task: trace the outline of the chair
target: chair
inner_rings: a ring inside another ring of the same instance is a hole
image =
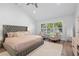
[[[54,33],[56,34],[50,37],[49,36],[49,40],[53,41],[57,42],[55,41],[60,41],[60,36],[61,38],[60,33]]]

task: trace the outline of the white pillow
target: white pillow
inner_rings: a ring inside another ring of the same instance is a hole
[[[20,31],[22,32],[19,31],[17,32],[15,32],[15,36],[18,37],[23,36],[30,35],[32,34],[28,31]]]

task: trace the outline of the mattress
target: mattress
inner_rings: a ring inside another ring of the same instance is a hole
[[[4,43],[2,44],[5,46],[9,47],[18,52],[20,52],[26,49],[28,49],[28,48],[36,43],[39,44],[37,43],[42,41],[42,37],[37,35],[28,35],[26,36],[18,37],[6,38]],[[6,49],[6,48],[5,47],[5,49]]]

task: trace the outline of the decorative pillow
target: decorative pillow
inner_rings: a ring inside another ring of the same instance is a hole
[[[14,37],[15,33],[13,32],[8,32],[7,35],[9,37]]]

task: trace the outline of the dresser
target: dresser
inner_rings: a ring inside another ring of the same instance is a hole
[[[79,37],[76,37],[72,39],[72,49],[75,56],[79,56]]]
[[[0,49],[2,46],[2,37],[0,37]]]

